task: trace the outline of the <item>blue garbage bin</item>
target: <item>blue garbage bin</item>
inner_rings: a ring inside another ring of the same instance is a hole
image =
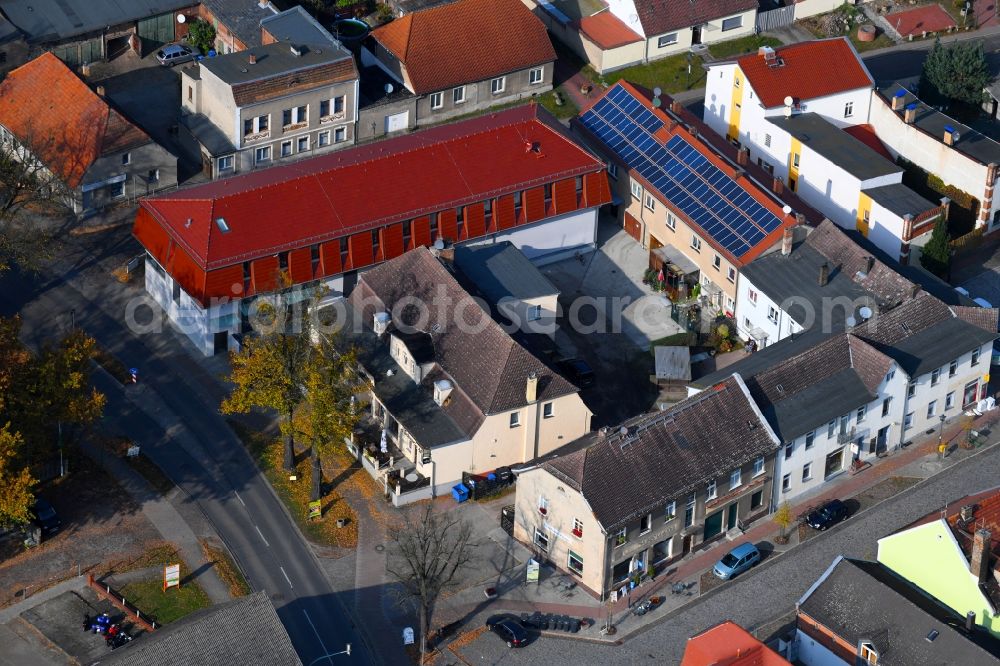
[[[468,500],[469,496],[469,490],[464,484],[460,483],[452,487],[452,495],[456,502],[460,503]]]

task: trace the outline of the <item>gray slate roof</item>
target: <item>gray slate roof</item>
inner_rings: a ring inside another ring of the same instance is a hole
[[[561,454],[544,464],[544,469],[582,493],[603,527],[609,531],[653,510],[661,511],[665,504],[714,479],[777,449],[779,441],[754,405],[741,378],[734,376],[664,411],[635,417],[606,432],[590,433],[556,452]]]
[[[199,144],[205,148],[212,157],[234,154],[237,150],[226,134],[207,117],[203,114],[189,114],[181,116],[180,121],[191,133]]]
[[[865,194],[869,195],[873,200],[890,211],[901,217],[908,214],[915,217],[924,212],[940,206],[928,200],[913,190],[900,183],[865,189]]]
[[[528,299],[559,294],[558,290],[509,240],[494,244],[469,246],[459,246],[455,248],[455,262],[458,267],[479,289],[488,300],[495,304],[505,298]]]
[[[296,44],[302,54],[298,57],[291,52],[291,44],[280,42],[263,46],[259,46],[246,51],[222,55],[201,60],[198,64],[214,74],[225,83],[233,86],[255,82],[295,72],[300,72],[352,58],[351,53],[338,44]],[[252,65],[248,64],[249,54],[256,55],[256,63]]]
[[[879,654],[879,666],[938,666],[947,664],[984,666],[1000,663],[995,649],[986,649],[992,639],[974,634],[972,638],[954,628],[961,625],[963,620],[878,563],[838,557],[817,582],[798,602],[797,608],[850,644],[857,645],[862,641],[870,642]],[[932,630],[937,633],[933,640],[928,640]]]
[[[303,666],[270,600],[264,591],[259,591],[194,613],[178,621],[135,640],[127,646],[109,653],[98,662],[103,666],[221,666]]]
[[[240,40],[245,43],[248,48],[262,45],[260,22],[264,19],[275,15],[278,11],[270,6],[261,7],[256,0],[201,0],[202,4],[206,6],[217,19],[223,24]]]
[[[326,43],[340,47],[341,43],[300,5],[296,5],[290,9],[260,20],[260,28],[264,29],[278,40],[284,42],[311,44],[319,44]]]
[[[178,10],[192,5],[191,0],[0,0],[0,11],[25,34],[29,43],[42,43],[58,41],[113,26]]]
[[[768,116],[766,120],[799,140],[802,144],[862,181],[895,173],[902,173],[902,169],[876,152],[865,143],[837,127],[825,118],[815,113],[810,112],[784,116]]]
[[[876,90],[887,105],[891,105],[891,101],[898,91],[905,90],[904,107],[912,104],[916,105],[915,125],[943,144],[944,126],[951,126],[960,133],[960,139],[953,144],[953,148],[984,164],[995,162],[1000,163],[1000,144],[984,135],[923,103],[912,93],[896,82],[884,89]],[[901,110],[895,113],[902,118],[905,111]]]

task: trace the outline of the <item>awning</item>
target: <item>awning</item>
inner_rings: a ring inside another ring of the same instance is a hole
[[[756,341],[759,343],[762,343],[766,341],[768,337],[768,334],[757,326],[751,326],[748,330],[749,335]]]
[[[685,275],[695,273],[699,271],[698,266],[677,249],[671,245],[666,245],[652,250],[653,254],[660,259],[677,274]]]

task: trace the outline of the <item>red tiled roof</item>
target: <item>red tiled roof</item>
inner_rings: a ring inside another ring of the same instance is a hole
[[[971,557],[973,536],[974,531],[983,528],[989,530],[992,536],[990,550],[1000,558],[1000,490],[995,489],[991,492],[982,494],[961,503],[963,505],[970,504],[974,505],[973,520],[968,524],[961,524],[960,519],[960,509],[948,515],[947,521],[967,557]],[[995,565],[1000,570],[1000,561]]]
[[[528,104],[504,111],[298,162],[271,168],[142,200],[136,227],[145,226],[150,215],[202,270],[211,270],[369,230],[431,213],[485,200],[583,174],[603,172],[604,164],[573,141],[558,122],[536,105]],[[229,231],[223,232],[215,220],[223,218]]]
[[[779,59],[784,63],[780,66],[768,66],[763,55],[757,53],[744,56],[736,61],[766,109],[782,105],[787,95],[797,100],[809,100],[873,85],[873,79],[845,36],[793,44],[775,49]]]
[[[460,0],[408,14],[374,30],[372,36],[404,65],[414,93],[421,94],[437,91],[458,85],[480,81],[554,61],[556,56],[544,24],[519,0]]]
[[[891,162],[895,163],[895,160],[890,152],[878,137],[873,126],[869,124],[860,124],[841,128],[847,133],[866,144],[866,145]]]
[[[611,49],[642,41],[644,38],[632,30],[617,17],[609,11],[603,11],[594,15],[582,18],[577,23],[579,30],[601,49]]]
[[[701,25],[711,20],[728,17],[757,8],[758,4],[757,0],[635,0],[636,11],[646,36],[651,37],[675,30]],[[751,24],[754,19],[750,17]]]
[[[12,71],[0,85],[0,123],[22,142],[29,145],[34,155],[72,189],[80,185],[86,172],[95,161],[103,155],[152,142],[148,135],[111,107],[51,52],[45,54]]]
[[[904,37],[911,35],[921,36],[923,32],[930,33],[944,31],[957,25],[953,17],[937,3],[926,6],[893,13],[886,16],[886,20]]]
[[[792,666],[788,661],[756,639],[743,628],[731,621],[726,621],[689,639],[680,666]]]

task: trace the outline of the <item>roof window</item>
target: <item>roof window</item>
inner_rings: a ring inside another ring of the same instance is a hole
[[[230,229],[224,218],[220,217],[216,218],[215,222],[220,231],[224,233],[229,233]]]

